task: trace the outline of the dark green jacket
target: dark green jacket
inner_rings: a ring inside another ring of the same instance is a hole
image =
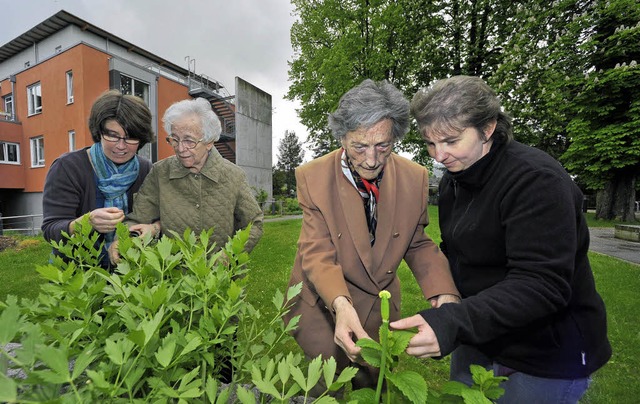
[[[246,179],[246,175],[242,169],[222,157],[214,147],[200,173],[194,174],[184,167],[175,156],[164,159],[155,163],[139,191],[134,197],[133,211],[127,218],[128,224],[141,223],[150,223],[157,219],[161,220],[163,234],[171,230],[181,235],[188,227],[198,235],[202,230],[214,229],[211,241],[216,243],[216,251],[223,247],[227,241],[236,231],[244,228],[253,223],[250,236],[245,248],[249,252],[254,248],[262,234],[263,214]]]

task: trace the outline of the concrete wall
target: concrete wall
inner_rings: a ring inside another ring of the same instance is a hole
[[[270,200],[272,197],[272,102],[271,95],[254,86],[241,78],[236,77],[236,164],[245,170],[249,184],[253,187],[267,191]]]

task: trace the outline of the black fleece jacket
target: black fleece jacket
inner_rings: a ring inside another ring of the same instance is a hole
[[[454,280],[463,297],[462,304],[447,304],[438,309],[429,309],[420,313],[434,330],[443,355],[449,354],[460,344],[473,345],[500,364],[531,375],[550,378],[577,378],[587,376],[605,364],[612,354],[607,335],[605,306],[595,287],[593,275],[588,259],[589,233],[582,211],[583,195],[559,163],[544,152],[513,141],[506,145],[494,143],[489,153],[469,168],[459,173],[446,173],[440,185],[439,214],[443,251],[449,259]]]

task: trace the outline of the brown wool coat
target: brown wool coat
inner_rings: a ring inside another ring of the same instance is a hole
[[[309,357],[334,356],[342,369],[348,365],[348,360],[333,340],[334,322],[332,313],[328,308],[336,297],[344,295],[351,299],[366,332],[376,340],[381,320],[378,293],[383,289],[392,293],[391,320],[400,318],[400,283],[396,273],[402,259],[406,260],[427,299],[440,294],[459,294],[451,276],[447,260],[436,244],[424,233],[427,223],[428,172],[425,168],[395,154],[388,158],[380,188],[380,200],[378,204],[378,222],[375,245],[371,248],[362,198],[352,184],[344,177],[341,167],[341,148],[296,169],[298,199],[303,212],[303,222],[295,261],[289,284],[303,283],[302,292],[288,316],[301,315],[299,326],[294,335],[298,343]]]

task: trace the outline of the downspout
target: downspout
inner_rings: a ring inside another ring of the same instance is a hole
[[[11,84],[11,91],[13,102],[11,114],[11,117],[10,117],[12,121],[16,121],[17,97],[17,95],[15,91],[16,75],[10,75],[9,79]]]

